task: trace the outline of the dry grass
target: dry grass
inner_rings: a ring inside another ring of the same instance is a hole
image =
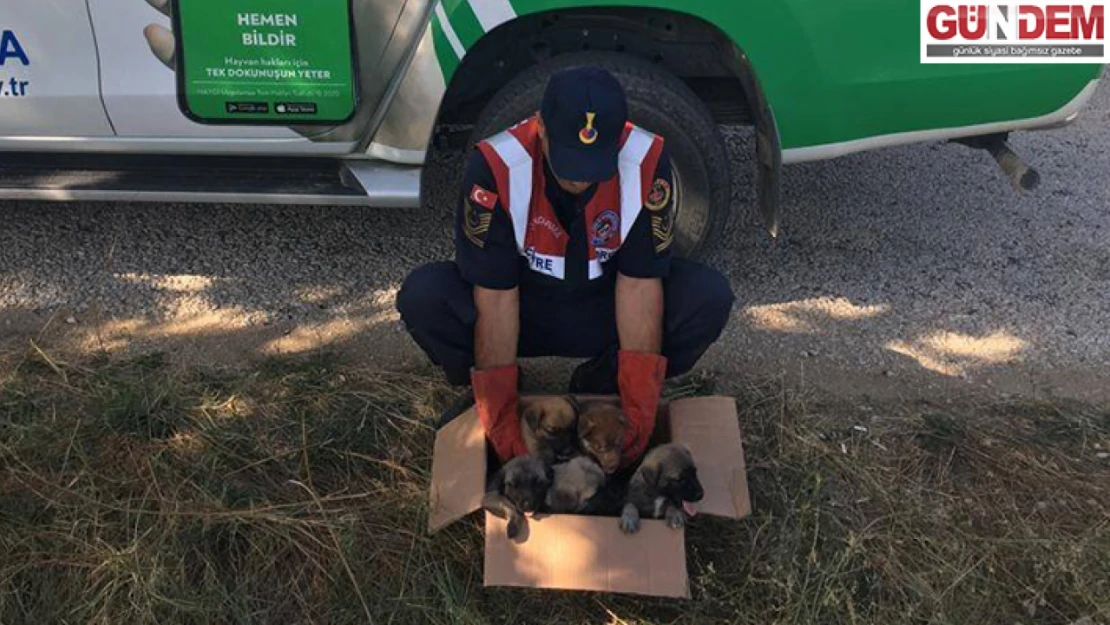
[[[370,373],[327,360],[272,362],[251,371],[180,370],[156,357],[76,366],[51,361],[36,351],[0,384],[0,623],[487,623],[555,622],[660,623],[1069,623],[1082,617],[1110,624],[1110,461],[1096,456],[1110,449],[1110,416],[1086,407],[1020,406],[975,407],[810,405],[773,385],[748,389],[739,397],[755,513],[742,523],[698,517],[688,536],[693,601],[679,602],[610,595],[481,588],[481,529],[473,519],[429,538],[424,530],[433,418],[452,395],[432,377]],[[675,392],[704,392],[708,382],[697,380]]]

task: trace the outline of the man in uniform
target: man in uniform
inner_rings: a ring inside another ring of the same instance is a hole
[[[471,385],[475,406],[496,455],[502,462],[525,452],[518,421],[518,357],[557,356],[590,359],[574,370],[570,393],[619,394],[627,425],[621,465],[633,463],[643,452],[652,431],[663,379],[687,372],[719,336],[729,317],[734,296],[726,279],[715,270],[673,256],[675,184],[663,139],[629,123],[625,94],[615,77],[600,68],[571,68],[551,77],[538,114],[478,144],[468,159],[455,220],[456,261],[428,264],[410,273],[396,299],[399,312],[412,337],[454,385]]]

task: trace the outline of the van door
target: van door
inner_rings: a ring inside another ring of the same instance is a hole
[[[97,51],[85,0],[0,0],[0,143],[31,137],[54,138],[110,137],[113,133],[100,99],[97,66]]]

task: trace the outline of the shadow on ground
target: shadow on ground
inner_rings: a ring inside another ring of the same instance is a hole
[[[1079,122],[1061,130],[1015,135],[1014,144],[1040,168],[1044,182],[1035,194],[1017,197],[985,155],[960,146],[927,144],[888,149],[785,168],[783,236],[773,243],[763,232],[751,206],[750,137],[738,128],[726,132],[735,159],[734,202],[737,212],[723,245],[706,260],[727,274],[739,298],[733,321],[702,365],[726,378],[787,377],[841,395],[919,395],[946,392],[994,392],[1106,400],[1104,368],[1110,359],[1109,298],[1104,296],[1110,280],[1110,183],[1110,96],[1104,86]],[[452,180],[460,155],[438,156],[432,173],[431,210],[363,210],[348,208],[167,205],[3,203],[0,210],[5,226],[0,237],[0,350],[19,356],[33,339],[50,349],[128,351],[167,349],[185,359],[234,362],[264,356],[338,348],[387,369],[421,368],[425,362],[400,327],[392,302],[405,273],[419,264],[451,257]],[[553,380],[569,365],[555,365]]]

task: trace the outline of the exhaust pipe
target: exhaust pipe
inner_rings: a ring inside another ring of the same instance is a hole
[[[1040,175],[1036,170],[1013,151],[1007,140],[1008,134],[991,134],[955,140],[974,148],[986,150],[994,159],[1002,171],[1010,181],[1015,190],[1019,192],[1031,191],[1039,185]]]
[[[1040,175],[1034,168],[1024,161],[1013,151],[1008,142],[1002,139],[995,140],[986,148],[1006,176],[1010,179],[1011,183],[1018,192],[1031,191],[1039,185]]]

